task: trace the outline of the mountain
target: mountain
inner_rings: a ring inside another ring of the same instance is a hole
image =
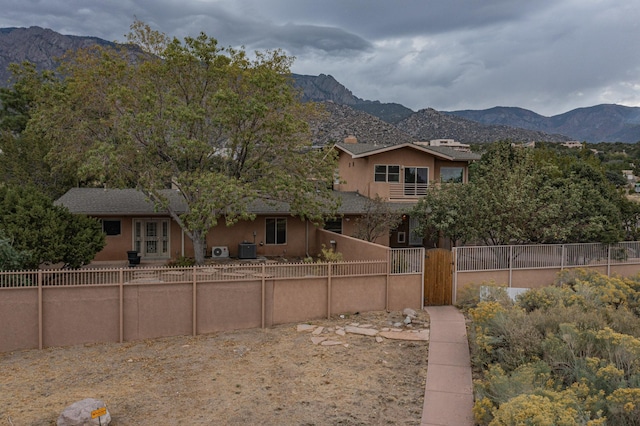
[[[342,105],[329,101],[322,101],[323,106],[328,114],[328,118],[321,121],[310,123],[314,145],[324,145],[342,141],[348,136],[355,136],[359,141],[381,145],[402,143],[415,141],[415,137],[404,132],[397,127],[377,117],[362,111],[357,110],[347,105]]]
[[[595,106],[575,109],[568,112],[550,117],[546,117],[525,109],[514,107],[496,107],[484,110],[465,110],[444,112],[446,114],[471,120],[488,125],[503,125],[551,133],[560,133],[568,136],[575,140],[591,142],[627,142],[632,143],[640,141],[640,108],[609,104],[602,104]]]
[[[65,52],[94,45],[115,46],[114,43],[95,37],[87,37],[63,35],[48,29],[33,26],[29,28],[0,28],[0,86],[5,86],[11,77],[8,67],[9,63],[20,63],[27,61],[34,63],[39,70],[54,69],[57,65],[57,59],[63,56]]]
[[[320,74],[319,76],[293,75],[295,85],[302,90],[304,100],[324,103],[331,118],[320,128],[314,126],[314,143],[323,144],[329,141],[340,141],[350,134],[356,136],[358,140],[381,144],[398,143],[409,141],[448,138],[457,140],[463,143],[482,143],[505,139],[523,142],[538,141],[561,142],[571,139],[561,135],[550,135],[543,132],[506,126],[486,125],[470,120],[444,114],[430,108],[415,112],[399,104],[383,103],[376,101],[367,101],[354,96],[352,92],[329,75]]]
[[[383,103],[376,101],[364,100],[353,95],[353,93],[341,84],[330,75],[321,74],[318,76],[314,76],[293,74],[294,84],[303,91],[303,99],[308,101],[321,102],[328,101],[347,106],[380,118],[388,123],[395,124],[411,115],[414,111],[402,105],[395,103]]]
[[[556,134],[551,134],[536,130],[532,130],[509,126],[490,124],[482,124],[475,121],[427,108],[417,112],[397,124],[398,128],[418,140],[423,141],[442,138],[453,139],[463,143],[485,143],[500,140],[509,140],[521,142],[534,142],[538,141],[557,142],[563,142],[571,139],[567,136]]]
[[[294,84],[302,91],[303,99],[324,103],[329,113],[327,123],[314,123],[314,142],[318,144],[341,140],[352,133],[361,141],[383,144],[412,140],[425,140],[441,138],[451,138],[468,143],[487,142],[502,139],[521,141],[560,141],[572,139],[591,141],[614,141],[635,142],[640,140],[640,109],[614,105],[603,105],[575,110],[553,117],[545,117],[524,109],[498,107],[482,111],[461,111],[441,112],[428,108],[415,112],[400,104],[361,99],[329,75],[321,74],[314,76],[293,74]],[[93,37],[63,35],[51,30],[33,26],[29,28],[0,28],[0,86],[9,85],[10,74],[7,68],[10,63],[33,62],[40,69],[55,69],[58,59],[67,51],[94,45],[115,46],[112,42]]]

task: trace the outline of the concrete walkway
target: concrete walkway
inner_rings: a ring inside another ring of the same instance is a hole
[[[427,374],[424,402],[421,426],[443,425],[460,426],[474,426],[472,410],[473,404],[473,393],[469,349],[464,316],[454,306],[430,306],[425,308],[430,316],[430,337]]]

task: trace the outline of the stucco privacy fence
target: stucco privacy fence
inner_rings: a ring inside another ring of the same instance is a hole
[[[120,342],[180,335],[196,335],[228,330],[263,327],[327,317],[337,314],[381,310],[401,310],[407,307],[418,309],[422,308],[424,249],[385,249],[381,260],[352,260],[334,263],[263,263],[212,265],[177,268],[170,267],[18,271],[0,273],[0,352],[101,342]],[[347,248],[349,239],[333,237],[333,244]],[[354,250],[355,255],[364,250]]]
[[[492,282],[505,285],[510,288],[537,288],[553,284],[559,272],[571,269],[582,268],[596,271],[609,276],[616,275],[626,277],[640,273],[640,241],[609,244],[592,243],[568,244],[517,245],[460,247],[454,248],[453,287],[453,296],[454,304],[458,292],[472,283]]]

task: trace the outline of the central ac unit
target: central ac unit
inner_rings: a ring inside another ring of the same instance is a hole
[[[212,247],[212,257],[215,258],[228,258],[229,256],[229,252],[228,247],[224,246],[214,246],[216,247]]]

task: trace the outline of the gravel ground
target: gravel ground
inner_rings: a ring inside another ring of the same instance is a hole
[[[377,340],[373,337],[351,334],[340,336],[335,333],[336,328],[354,323],[381,328],[402,319],[401,313],[374,312],[309,322],[326,328],[318,335],[296,331],[296,324],[191,337],[176,337],[119,344],[98,344],[0,354],[0,425],[53,425],[64,407],[88,397],[104,400],[112,417],[111,425],[379,425],[383,424],[418,425],[421,417],[427,368],[428,341]],[[334,347],[311,343],[311,337],[323,337],[342,342]],[[420,312],[418,319],[428,328],[427,312]]]

